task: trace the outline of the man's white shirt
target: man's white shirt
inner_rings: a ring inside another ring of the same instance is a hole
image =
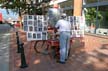
[[[60,20],[59,20],[55,26],[57,29],[59,27],[58,31],[60,32],[65,31],[69,31],[70,33],[71,27],[70,21],[69,23],[67,20],[62,19]]]

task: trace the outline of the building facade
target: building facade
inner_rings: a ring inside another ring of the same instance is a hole
[[[85,14],[88,15],[92,14],[91,15],[90,19],[91,18],[95,20],[93,20],[88,22],[88,18],[86,17],[87,22],[89,26],[92,25],[97,26],[99,28],[108,28],[108,0],[83,0],[82,6],[82,10],[83,8],[85,10]],[[74,13],[74,8],[75,4],[74,6],[74,0],[67,0],[67,1],[60,3],[59,4],[62,9],[63,7],[64,12],[65,12],[69,15],[73,15]],[[94,12],[89,14],[87,14],[87,13],[90,8],[91,10],[94,9]],[[94,16],[93,18],[91,17]],[[91,22],[93,23],[90,23]]]

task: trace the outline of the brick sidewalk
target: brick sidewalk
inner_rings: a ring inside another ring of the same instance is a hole
[[[34,50],[34,48],[31,48],[30,47],[30,43],[26,41],[26,38],[25,33],[24,33],[20,31],[19,34],[20,34],[20,38],[24,44],[25,53],[26,59],[28,66],[27,68],[21,69],[20,66],[20,54],[16,53],[17,52],[16,37],[14,32],[11,33],[11,38],[10,55],[10,71],[108,71],[108,39],[100,38],[92,36],[86,35],[84,41],[85,41],[85,45],[84,47],[80,47],[78,44],[80,43],[72,42],[74,43],[72,49],[71,47],[71,51],[70,56],[67,62],[65,63],[67,64],[61,64],[57,63],[55,59],[52,58],[52,59],[48,56],[50,55],[45,55],[37,53]],[[41,43],[38,43],[40,44],[36,47],[40,47]],[[30,50],[32,51],[30,54]],[[31,46],[32,47],[33,47],[33,45]]]

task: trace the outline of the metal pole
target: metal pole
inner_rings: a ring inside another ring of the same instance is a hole
[[[20,43],[19,38],[18,31],[16,31],[16,35],[17,45],[17,53],[20,53]]]
[[[97,5],[96,9],[97,7],[96,12],[96,24],[94,33],[96,34],[96,30],[97,30],[99,22],[98,24],[98,11],[99,7],[98,9],[99,0],[96,1],[98,1]]]
[[[20,43],[21,53],[21,64],[20,68],[24,68],[28,67],[27,63],[26,62],[24,51],[24,46],[23,48],[24,43]]]

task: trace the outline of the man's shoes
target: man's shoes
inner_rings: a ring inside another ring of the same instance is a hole
[[[61,64],[65,64],[65,62],[60,61],[56,61]]]
[[[65,64],[65,62],[63,62],[59,61],[60,64]]]
[[[67,59],[64,60],[67,61]]]

